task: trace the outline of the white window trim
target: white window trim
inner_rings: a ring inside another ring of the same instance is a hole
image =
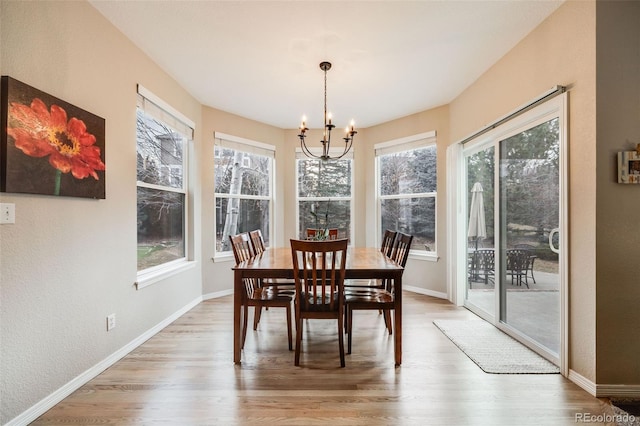
[[[176,192],[184,194],[184,231],[183,235],[185,255],[184,257],[149,268],[137,272],[135,286],[139,290],[164,280],[169,277],[195,267],[196,262],[188,259],[193,256],[189,251],[190,242],[189,237],[189,229],[191,225],[189,203],[189,166],[190,146],[193,140],[195,123],[177,110],[138,83],[137,87],[138,103],[142,97],[142,105],[137,105],[137,108],[141,108],[144,112],[163,122],[185,136],[185,142],[183,146],[183,165],[182,188],[177,188],[161,186],[138,181],[136,183],[136,188],[141,187]],[[168,124],[160,117],[155,116],[159,109],[164,110],[165,116],[178,120]],[[144,104],[146,100],[154,104],[153,108],[155,112],[147,111]]]
[[[214,132],[214,145],[226,148],[254,154],[261,155],[271,158],[271,176],[268,196],[245,195],[216,193],[214,188],[214,228],[217,221],[215,203],[218,198],[234,198],[247,199],[266,200],[270,201],[269,206],[269,224],[270,244],[272,247],[275,243],[275,221],[274,216],[276,200],[275,195],[276,181],[275,146],[265,143],[244,138],[220,132]],[[214,241],[212,263],[236,261],[232,251],[218,252],[216,248],[214,231]],[[215,146],[214,148],[214,169],[216,160],[221,157],[215,155]]]
[[[440,258],[437,251],[438,243],[438,233],[437,229],[438,225],[437,210],[438,202],[437,191],[425,193],[384,195],[380,195],[380,189],[381,185],[379,172],[380,168],[379,163],[379,157],[383,155],[412,150],[433,146],[437,149],[436,130],[374,144],[375,165],[375,183],[376,205],[376,224],[377,230],[381,230],[381,201],[385,199],[429,198],[433,198],[435,203],[435,239],[433,251],[425,251],[411,250],[408,258],[419,260],[437,262]],[[376,246],[380,246],[380,242],[381,235],[376,231]]]

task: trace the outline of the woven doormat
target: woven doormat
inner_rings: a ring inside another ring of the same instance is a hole
[[[434,325],[438,328],[473,361],[486,373],[503,374],[548,374],[559,373],[559,368],[555,365],[518,342],[489,323],[482,320],[434,320]]]

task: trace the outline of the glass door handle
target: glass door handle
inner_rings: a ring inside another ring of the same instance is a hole
[[[560,253],[560,249],[553,246],[553,238],[555,234],[559,234],[559,228],[555,228],[551,230],[549,234],[549,246],[551,250],[555,253]]]

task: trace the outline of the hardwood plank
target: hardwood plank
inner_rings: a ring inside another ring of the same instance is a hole
[[[440,299],[404,292],[403,365],[394,367],[394,340],[385,330],[383,317],[374,311],[357,311],[354,316],[353,354],[346,356],[346,368],[340,369],[334,321],[308,320],[305,330],[300,367],[293,367],[294,355],[287,347],[287,336],[280,310],[263,311],[258,331],[249,330],[240,365],[233,364],[233,296],[203,302],[36,420],[33,425],[85,425],[98,424],[139,425],[215,425],[256,424],[309,425],[322,424],[345,425],[575,425],[577,413],[612,414],[608,402],[593,397],[560,375],[497,375],[484,373],[431,323],[435,319],[473,318],[474,314]]]

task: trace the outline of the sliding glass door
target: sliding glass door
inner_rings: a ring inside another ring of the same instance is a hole
[[[492,144],[466,153],[465,158],[467,175],[466,179],[467,219],[467,243],[466,250],[468,266],[466,280],[466,303],[480,311],[483,317],[487,317],[493,322],[496,301],[495,294],[495,247],[494,214],[495,148]]]
[[[547,350],[557,358],[560,346],[560,295],[559,254],[557,239],[560,224],[559,137],[559,119],[556,117],[531,126],[499,142],[500,164],[500,222],[501,276],[500,321]]]
[[[565,95],[537,107],[471,141],[463,147],[463,193],[459,198],[465,204],[464,238],[465,258],[458,260],[466,265],[465,278],[458,283],[465,288],[465,306],[552,361],[560,364],[564,331],[565,263],[566,256],[563,252],[566,196],[563,192],[565,176],[564,133]]]

